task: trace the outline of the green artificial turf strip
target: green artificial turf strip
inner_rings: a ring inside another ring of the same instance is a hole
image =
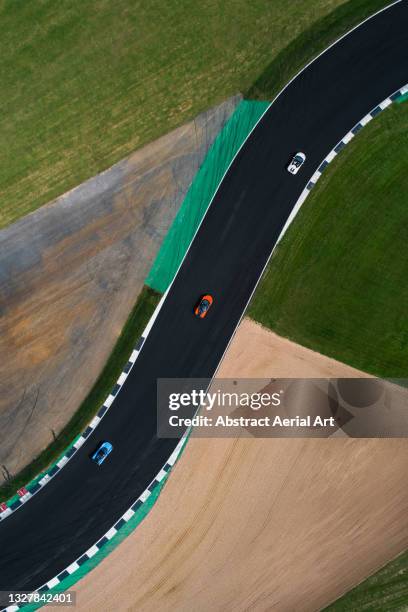
[[[249,315],[267,327],[308,347],[368,372],[385,377],[408,377],[408,231],[408,105],[393,105],[361,131],[331,164],[315,187],[277,249],[249,307]]]

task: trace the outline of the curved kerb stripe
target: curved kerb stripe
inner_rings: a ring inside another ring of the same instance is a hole
[[[75,573],[84,562],[90,559],[110,540],[115,537],[121,527],[129,521],[135,513],[146,501],[153,491],[170,471],[181,452],[191,429],[188,429],[178,443],[175,449],[166,463],[147,488],[113,526],[97,542],[59,574],[37,589],[40,592],[45,592],[57,586],[69,575]],[[337,155],[353,138],[360,130],[385,109],[408,92],[408,84],[399,89],[376,106],[355,125],[336,145],[322,161],[317,169],[310,179],[298,200],[276,243],[278,243],[291,223],[305,200],[327,166]],[[159,308],[165,297],[165,293],[146,329],[150,331]],[[6,612],[14,612],[25,606],[14,605],[5,608]],[[139,352],[146,336],[143,334]],[[137,356],[136,355],[128,371],[129,372]]]
[[[156,308],[144,331],[135,346],[124,368],[111,391],[97,413],[93,418],[87,427],[78,438],[58,461],[58,462],[49,469],[39,481],[34,484],[29,484],[22,488],[17,492],[21,497],[9,505],[5,501],[0,506],[0,522],[4,520],[28,501],[37,493],[55,476],[56,476],[82,446],[86,440],[95,429],[114,401],[133,367],[157,316],[163,302],[163,297]]]
[[[38,588],[35,592],[46,592],[60,584],[62,580],[77,571],[84,562],[90,559],[98,553],[108,541],[112,539],[125,524],[133,517],[135,513],[147,500],[155,489],[167,475],[175,463],[181,452],[189,434],[190,430],[187,430],[163,467],[152,481],[148,487],[122,516],[98,541],[60,573],[45,584]],[[13,605],[4,609],[5,612],[14,612],[31,604]]]
[[[334,160],[337,155],[354,137],[360,130],[385,109],[408,92],[408,83],[377,105],[354,126],[336,145],[322,161],[317,169],[311,177],[305,188],[299,198],[279,236],[276,245],[281,240],[284,234],[296,215],[304,201],[305,201],[311,190],[315,185],[328,165]]]

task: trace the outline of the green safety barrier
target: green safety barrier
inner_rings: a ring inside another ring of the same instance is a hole
[[[172,281],[199,225],[225,173],[234,157],[256,124],[269,106],[269,102],[243,100],[237,107],[232,115],[216,138],[209,150],[162,244],[146,280],[146,284],[158,292],[164,293]]]

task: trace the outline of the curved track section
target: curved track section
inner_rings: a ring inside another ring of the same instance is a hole
[[[180,268],[140,354],[117,398],[115,404],[60,474],[27,504],[0,525],[0,590],[33,590],[60,572],[103,536],[154,478],[176,446],[178,440],[159,440],[156,435],[156,379],[160,377],[212,377],[273,248],[305,186],[306,179],[314,174],[325,155],[362,116],[408,80],[408,1],[401,1],[361,25],[329,49],[297,76],[275,101],[240,151],[224,179]],[[199,294],[209,291],[217,299],[207,318],[201,321],[192,316],[191,309]],[[102,438],[112,441],[116,449],[100,470],[89,459],[89,455]],[[285,167],[292,154],[300,150],[307,154],[305,166],[297,176],[290,176]]]

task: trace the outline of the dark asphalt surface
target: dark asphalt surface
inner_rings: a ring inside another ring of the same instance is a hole
[[[34,589],[45,583],[83,553],[105,533],[146,487],[165,462],[176,444],[176,440],[157,440],[156,435],[156,378],[161,377],[211,377],[214,372],[280,232],[306,183],[325,155],[370,109],[408,81],[408,2],[404,0],[363,25],[333,47],[296,78],[273,105],[240,152],[219,189],[130,376],[110,409],[94,433],[59,475],[28,503],[0,525],[0,589]],[[99,441],[109,439],[116,448],[100,469],[87,458]],[[214,294],[215,302],[206,319],[198,320],[191,313],[199,295],[206,292]],[[284,167],[295,151],[305,151],[308,160],[297,176],[291,176]]]

